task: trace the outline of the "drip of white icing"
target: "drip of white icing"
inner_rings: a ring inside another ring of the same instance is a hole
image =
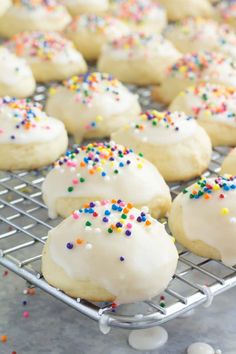
[[[99,319],[99,327],[100,331],[104,334],[108,334],[110,332],[111,328],[108,324],[109,317],[107,316],[109,315],[103,314],[102,314]]]
[[[221,189],[212,191],[208,200],[203,197],[196,199],[190,199],[189,193],[182,195],[183,224],[185,233],[189,240],[200,240],[213,247],[218,250],[221,255],[223,263],[230,266],[234,265],[236,262],[236,256],[235,252],[236,246],[236,240],[235,236],[236,232],[236,223],[232,222],[231,219],[236,216],[236,204],[235,200],[236,196],[236,190],[234,189],[227,191]],[[207,180],[208,183],[214,183],[214,179],[212,178]],[[221,215],[222,210],[226,210],[227,215]],[[190,187],[190,191],[195,189],[195,185]],[[234,184],[233,180],[232,182],[227,182],[228,185]],[[224,198],[219,198],[222,193],[224,194]]]
[[[133,330],[129,335],[128,342],[131,347],[137,350],[153,350],[158,348],[162,346],[167,342],[168,338],[168,334],[166,330],[162,327],[158,326],[158,327],[140,330]]]
[[[207,343],[201,342],[197,342],[192,344],[187,348],[187,354],[214,354],[216,353],[212,346],[208,345]]]
[[[178,318],[180,318],[184,319],[194,315],[195,313],[195,309],[192,309],[178,316]]]

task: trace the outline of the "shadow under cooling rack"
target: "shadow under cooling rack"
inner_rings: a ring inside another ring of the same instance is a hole
[[[198,257],[183,249],[179,249],[180,256],[177,270],[173,279],[163,294],[164,300],[158,297],[152,300],[137,304],[119,306],[115,311],[110,304],[104,303],[96,304],[88,302],[82,299],[74,299],[68,296],[58,289],[51,286],[44,280],[40,270],[42,249],[46,239],[48,231],[59,223],[60,219],[52,220],[48,218],[47,209],[41,198],[41,186],[48,169],[39,171],[12,173],[0,172],[0,264],[6,267],[25,279],[32,284],[39,287],[56,298],[91,318],[109,326],[119,327],[132,329],[145,328],[166,322],[203,303],[209,304],[214,296],[236,285],[236,268],[228,267],[219,262]],[[210,166],[204,176],[217,175],[221,163],[228,150],[224,148],[215,148]],[[170,186],[173,197],[179,193],[187,184],[176,183]],[[189,180],[188,185],[194,182]]]

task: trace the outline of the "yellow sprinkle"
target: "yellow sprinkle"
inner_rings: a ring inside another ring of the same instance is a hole
[[[221,215],[224,216],[228,214],[229,214],[229,209],[227,208],[222,208],[220,212]]]
[[[99,116],[96,117],[96,121],[99,122],[103,121],[103,117],[99,115]]]
[[[220,186],[217,184],[216,183],[213,187],[213,190],[220,190]]]
[[[143,168],[143,164],[139,163],[138,163],[137,167],[140,169],[142,169]]]
[[[49,94],[51,95],[55,95],[56,91],[56,89],[52,87],[49,89]]]
[[[116,230],[117,232],[121,232],[122,230],[122,228],[117,228]]]
[[[211,116],[211,111],[210,110],[206,110],[205,113],[206,116],[209,117]]]

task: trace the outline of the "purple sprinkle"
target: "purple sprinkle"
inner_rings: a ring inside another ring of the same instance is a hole
[[[126,230],[125,232],[126,236],[130,236],[131,235],[131,231],[130,230]]]
[[[70,241],[69,243],[67,243],[66,247],[71,250],[72,248],[73,250],[73,245]]]
[[[108,222],[110,220],[106,217],[104,217],[103,220],[103,222]]]
[[[126,259],[122,256],[120,258],[121,263],[122,262]]]

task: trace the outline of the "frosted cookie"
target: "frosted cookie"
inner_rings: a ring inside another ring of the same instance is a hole
[[[166,32],[166,38],[172,42],[177,49],[184,53],[197,52],[205,50],[212,51],[219,51],[236,58],[236,37],[235,33],[232,28],[225,24],[219,24],[213,20],[200,18],[187,18],[173,24],[169,26]]]
[[[142,33],[133,33],[108,43],[103,47],[101,55],[98,62],[98,67],[99,71],[108,72],[112,74],[123,82],[141,85],[158,84],[165,76],[165,72],[170,64],[171,65],[181,57],[180,53],[170,42],[159,35],[150,35]]]
[[[109,8],[109,0],[63,0],[59,0],[60,3],[67,7],[68,11],[74,16],[79,15],[84,13],[97,14],[103,13],[107,11]]]
[[[230,152],[226,157],[223,162],[220,173],[223,175],[224,174],[228,174],[236,176],[236,148],[235,148],[230,151]]]
[[[126,199],[133,203],[137,207],[148,206],[152,215],[156,217],[164,216],[170,208],[171,200],[169,189],[156,168],[151,163],[140,156],[135,154],[131,149],[118,145],[113,142],[107,143],[95,143],[80,147],[76,147],[74,150],[67,152],[66,156],[61,157],[55,164],[54,169],[50,171],[45,180],[42,187],[44,201],[48,208],[50,217],[53,218],[59,215],[66,217],[70,215],[74,210],[78,209],[91,200],[98,200],[119,198]]]
[[[31,70],[27,63],[22,59],[18,58],[4,47],[0,46],[0,96],[5,96],[5,95],[9,96],[20,97],[20,98],[25,97],[32,95],[35,89],[36,84]]]
[[[165,80],[158,86],[153,89],[153,98],[166,103],[171,102],[177,95],[179,93],[184,90],[189,86],[196,85],[201,82],[206,82],[215,83],[231,87],[236,87],[236,60],[221,53],[213,52],[201,52],[197,53],[184,54],[183,56],[167,69]]]
[[[177,265],[178,254],[172,238],[167,234],[163,225],[154,219],[144,210],[139,210],[133,207],[131,203],[126,203],[119,200],[90,202],[82,208],[74,213],[55,228],[50,231],[43,251],[42,262],[42,272],[46,280],[52,285],[73,297],[78,297],[92,301],[114,301],[118,304],[134,302],[151,299],[165,289],[173,276]]]
[[[169,218],[169,226],[173,235],[179,243],[194,253],[205,258],[220,260],[226,265],[231,266],[236,265],[236,240],[235,236],[236,232],[236,177],[219,177],[217,178],[201,179],[198,182],[187,188],[174,200]]]
[[[83,138],[97,138],[108,137],[114,131],[137,115],[141,110],[138,100],[138,96],[133,94],[116,79],[110,75],[96,72],[84,75],[76,76],[64,81],[63,85],[51,89],[49,97],[46,106],[46,110],[48,114],[57,118],[63,121],[69,133],[73,134],[77,142],[81,142]]]
[[[226,0],[228,1],[220,1],[217,6],[216,8],[217,10],[216,16],[218,20],[222,22],[227,23],[236,28],[236,2],[231,0]]]
[[[213,146],[222,145],[227,145],[231,146],[236,145],[236,89],[209,83],[204,83],[194,86],[188,88],[180,93],[172,102],[169,108],[171,112],[182,111],[189,115],[193,116],[197,119],[199,124],[206,130],[211,139]]]
[[[75,18],[67,28],[65,32],[66,36],[73,41],[75,45],[78,49],[83,54],[86,59],[91,60],[95,60],[99,57],[101,50],[102,46],[109,41],[114,40],[130,32],[125,23],[114,17],[107,15],[99,15],[85,14]]]
[[[87,72],[87,66],[82,56],[75,48],[72,42],[64,38],[59,34],[55,32],[23,32],[14,36],[11,40],[6,43],[7,47],[18,56],[23,58],[27,61],[31,68],[36,81],[42,82],[46,82],[54,80],[63,80],[73,75]]]
[[[137,153],[141,151],[147,159],[155,165],[165,180],[170,181],[187,180],[200,175],[208,166],[211,156],[211,143],[209,138],[205,131],[199,126],[193,118],[182,113],[176,112],[172,113],[168,112],[159,112],[155,110],[151,110],[139,115],[136,120],[112,134],[112,139],[118,143],[129,146]]]
[[[0,5],[0,16],[2,16],[10,7],[12,5],[11,0],[1,0]]]
[[[6,97],[0,100],[0,170],[9,170],[32,169],[41,167],[49,164],[55,161],[66,150],[68,141],[66,132],[63,124],[59,121],[46,115],[41,109],[41,105],[25,100],[19,100]]]
[[[209,18],[213,16],[214,14],[214,10],[208,0],[159,0],[159,1],[165,8],[167,12],[168,19],[171,21],[175,21],[180,20],[187,17],[200,17]]]
[[[111,12],[113,16],[125,22],[129,26],[132,31],[141,31],[149,34],[152,33],[159,33],[163,30],[167,23],[166,12],[162,6],[157,2],[149,0],[128,0],[119,2],[113,5]]]
[[[13,5],[9,9],[2,17],[0,21],[0,36],[7,37],[9,38],[17,33],[24,31],[61,31],[68,25],[71,20],[71,18],[65,7],[56,3],[56,1],[52,0],[13,0]]]

